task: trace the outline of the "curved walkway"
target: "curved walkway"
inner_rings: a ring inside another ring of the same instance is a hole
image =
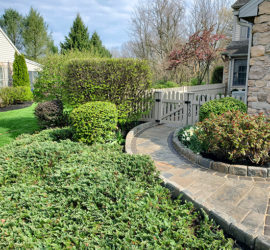
[[[174,128],[167,125],[158,125],[143,131],[135,136],[131,143],[132,153],[139,154],[147,154],[151,156],[162,177],[166,183],[175,188],[188,199],[193,201],[199,207],[203,207],[222,227],[226,232],[232,235],[240,241],[245,243],[252,248],[261,249],[268,249],[270,237],[270,207],[268,206],[270,189],[270,180],[250,177],[241,177],[225,174],[202,168],[188,161],[176,153],[173,148],[171,141]]]

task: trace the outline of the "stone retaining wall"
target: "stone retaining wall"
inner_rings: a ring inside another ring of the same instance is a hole
[[[265,113],[266,115],[270,116],[270,0],[265,0],[259,7],[259,13],[257,17],[255,17],[254,24],[252,32],[253,36],[253,44],[251,48],[251,53],[250,66],[248,86],[248,112],[251,114]]]

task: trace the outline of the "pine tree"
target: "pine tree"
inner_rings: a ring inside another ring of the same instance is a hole
[[[68,37],[65,37],[65,39],[64,43],[60,43],[61,51],[63,53],[68,50],[72,50],[72,49],[81,51],[85,50],[90,49],[90,41],[89,36],[88,29],[84,24],[79,14],[77,14],[77,16],[73,23],[73,24],[69,33]]]
[[[46,54],[49,40],[48,29],[48,27],[43,18],[38,11],[34,10],[31,6],[29,13],[26,17],[24,21],[24,28],[23,33],[24,45],[27,56],[31,58],[35,59]]]
[[[15,10],[10,8],[5,10],[4,13],[0,19],[0,25],[1,27],[5,32],[13,43],[18,49],[22,49],[22,35],[23,21],[23,17]]]
[[[25,86],[30,88],[30,81],[27,67],[24,55],[19,55],[16,51],[15,54],[15,59],[13,63],[13,85],[14,87],[21,86]]]
[[[112,57],[111,53],[102,45],[102,42],[98,34],[96,33],[98,32],[94,32],[91,38],[90,43],[91,47],[98,56],[103,57]]]

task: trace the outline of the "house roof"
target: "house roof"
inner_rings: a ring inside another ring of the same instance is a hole
[[[232,41],[228,46],[223,54],[231,57],[240,56],[247,56],[248,54],[249,40],[247,39],[248,40],[236,41]]]
[[[232,8],[238,10],[239,9],[250,1],[251,0],[237,0],[232,6]]]

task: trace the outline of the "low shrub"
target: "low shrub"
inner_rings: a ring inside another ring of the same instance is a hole
[[[224,67],[222,66],[217,66],[214,70],[212,74],[211,83],[212,84],[222,83],[223,81],[223,73]]]
[[[198,128],[195,126],[188,126],[184,128],[179,130],[178,137],[179,141],[184,145],[186,146],[194,152],[197,153],[199,153],[203,151],[203,146],[198,138],[196,131],[197,132],[198,132]]]
[[[152,88],[155,89],[160,89],[169,88],[173,88],[180,87],[179,84],[175,83],[177,82],[167,81],[160,81],[152,85]]]
[[[65,249],[69,248],[80,249],[176,249],[233,249],[233,241],[225,238],[222,231],[205,215],[196,211],[191,203],[183,203],[180,199],[172,200],[169,191],[160,185],[161,181],[155,167],[149,157],[124,154],[121,150],[110,145],[101,145],[89,146],[67,140],[56,142],[51,135],[55,131],[49,130],[33,136],[25,135],[13,143],[1,149],[0,162],[0,216],[1,220],[0,241],[0,249]]]
[[[9,87],[1,88],[0,91],[0,97],[1,101],[0,105],[3,107],[10,105],[23,103],[24,102],[33,100],[33,95],[31,91],[30,87],[20,86],[16,86],[18,87]]]
[[[228,111],[236,111],[238,110],[245,113],[247,112],[247,107],[242,101],[235,99],[231,97],[224,97],[226,98],[212,100],[204,104],[200,107],[199,117],[200,121],[202,121],[206,118],[209,118],[211,113],[218,115],[222,114]]]
[[[213,155],[221,161],[227,160],[238,163],[247,161],[255,164],[262,165],[265,163],[270,161],[270,120],[262,115],[256,116],[252,116],[242,113],[239,110],[234,112],[227,112],[221,115],[216,115],[212,114],[210,118],[205,120],[197,125],[199,130],[197,135],[202,144],[207,148],[206,153],[209,153]]]
[[[67,124],[67,117],[64,116],[63,111],[63,106],[62,102],[58,100],[53,100],[55,101],[51,101],[40,103],[39,103],[35,109],[35,115],[37,118],[41,127],[44,128],[48,128],[59,127],[63,126]]]
[[[70,115],[71,125],[73,129],[74,133],[74,139],[78,141],[90,144],[97,143],[104,143],[109,142],[115,140],[115,132],[117,128],[117,124],[118,114],[117,110],[116,105],[108,102],[90,102],[80,106],[72,111]]]
[[[150,69],[147,61],[132,59],[91,59],[89,60],[73,60],[68,63],[65,87],[66,94],[69,104],[77,106],[78,104],[82,104],[93,101],[107,101],[113,103],[117,106],[119,119],[120,122],[126,122],[126,120],[136,120],[141,113],[142,105],[139,105],[143,99],[145,90],[150,89]]]

